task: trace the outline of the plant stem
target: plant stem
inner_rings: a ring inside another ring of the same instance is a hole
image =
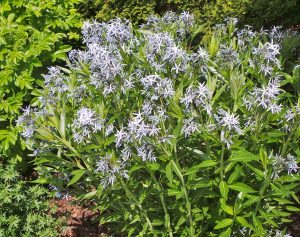
[[[284,155],[287,149],[289,143],[293,134],[293,132],[290,132],[290,133],[282,148],[281,152],[281,156],[285,156]]]
[[[184,191],[185,198],[186,200],[186,205],[188,212],[190,227],[191,237],[195,236],[194,235],[193,222],[191,209],[191,205],[188,197],[188,193],[186,187],[183,177],[182,178],[181,180]]]
[[[265,191],[269,184],[269,179],[268,179],[264,181],[263,185],[260,190],[259,193],[259,200],[258,200],[255,208],[254,215],[256,216],[257,213],[260,205],[261,201],[263,198]]]
[[[191,208],[191,204],[189,200],[188,193],[185,183],[184,178],[180,170],[182,170],[181,169],[178,163],[177,164],[173,161],[175,160],[171,160],[172,164],[173,162],[173,167],[176,169],[175,172],[179,178],[182,185],[182,189],[183,189],[186,202],[186,206],[188,213],[189,222],[190,228],[190,236],[193,237],[194,235],[194,228],[192,215]]]
[[[170,215],[168,213],[166,205],[164,198],[162,185],[158,181],[154,175],[151,171],[148,171],[150,174],[155,183],[159,189],[159,191],[158,195],[162,204],[165,216],[165,221],[167,222],[167,226],[169,234],[170,237],[173,237],[172,228],[171,229],[170,219]]]
[[[220,180],[223,181],[224,177],[224,157],[225,149],[225,145],[223,142],[222,147],[221,153],[220,168]]]
[[[191,210],[191,206],[188,195],[187,189],[185,183],[184,178],[181,172],[181,169],[178,162],[176,163],[179,165],[176,165],[175,161],[178,161],[177,154],[176,150],[174,153],[175,162],[174,160],[172,160],[170,161],[174,163],[173,164],[174,168],[176,168],[177,172],[176,172],[179,178],[182,185],[183,191],[184,189],[184,194],[186,201],[186,207],[188,211],[188,216],[189,220],[190,230],[191,237],[195,236],[194,235],[194,228],[192,214]]]
[[[123,178],[119,178],[120,182],[121,182],[122,186],[126,193],[129,199],[131,199],[138,207],[139,208],[142,215],[146,220],[147,223],[151,232],[152,232],[153,236],[157,236],[156,235],[154,232],[153,227],[149,218],[147,214],[137,199],[134,195],[129,189],[127,185],[126,185],[122,179]]]

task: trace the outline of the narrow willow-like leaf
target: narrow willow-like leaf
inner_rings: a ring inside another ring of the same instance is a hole
[[[239,182],[236,183],[228,185],[229,188],[233,190],[235,190],[241,192],[247,193],[251,193],[258,192],[249,186],[249,185]]]
[[[252,153],[245,150],[235,150],[237,151],[233,151],[231,157],[230,156],[229,161],[242,162],[258,161],[259,160],[259,156],[256,155]]]
[[[86,170],[83,170],[79,169],[81,170],[76,170],[71,173],[73,176],[71,180],[69,181],[68,186],[72,185],[73,184],[74,184],[79,181],[81,177],[85,174]]]
[[[216,229],[221,229],[226,227],[232,224],[233,223],[233,219],[225,218],[227,219],[224,219],[218,222],[217,225],[213,228]]]
[[[221,181],[219,184],[219,189],[222,196],[226,201],[228,199],[228,195],[229,189],[227,183],[225,181]]]
[[[212,167],[216,166],[217,164],[217,162],[212,160],[208,160],[204,161],[197,165],[195,165],[189,169],[185,173],[184,175],[188,175],[192,173],[196,172],[201,169]]]

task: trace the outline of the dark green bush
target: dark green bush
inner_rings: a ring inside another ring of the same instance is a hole
[[[171,10],[176,12],[189,11],[198,17],[202,23],[206,24],[205,31],[206,33],[211,31],[211,26],[222,21],[228,17],[236,17],[240,19],[242,23],[252,25],[258,28],[263,26],[268,27],[274,25],[293,26],[300,23],[300,0],[235,0],[237,1],[229,0],[202,0],[198,1],[194,0],[189,1],[177,0],[162,0],[148,1],[144,0],[140,1],[136,0],[123,0],[119,1],[115,0],[109,0],[105,1],[101,0],[89,0],[81,4],[81,10],[87,18],[95,17],[101,21],[107,21],[115,17],[126,18],[131,20],[135,24],[143,23],[149,15],[156,14],[161,15],[167,11]]]
[[[120,1],[114,0],[103,1],[99,0],[85,2],[81,7],[81,11],[85,12],[85,17],[92,17],[96,15],[96,18],[101,21],[107,21],[116,17],[130,19],[134,25],[141,24],[151,15],[155,14],[162,15],[167,11],[173,11],[178,13],[184,11],[188,11],[192,13],[206,26],[204,30],[206,33],[211,31],[211,26],[217,23],[223,22],[226,17],[241,17],[246,13],[247,7],[252,0],[235,0],[237,1],[217,0],[212,1],[202,0],[199,1],[195,0],[188,1],[178,0],[163,0],[149,1],[145,0],[141,1],[137,0],[124,0]]]
[[[273,25],[282,25],[288,27],[299,24],[300,22],[300,1],[298,0],[255,0],[252,5],[248,8],[247,13],[243,22],[257,27],[258,28],[263,27],[261,26],[269,27]]]
[[[81,25],[81,18],[75,7],[80,0],[45,0],[41,1],[31,0],[4,0],[0,2],[0,110],[0,156],[9,157],[20,160],[24,157],[24,153],[25,145],[18,138],[18,131],[15,129],[13,121],[19,113],[22,107],[24,107],[30,102],[33,97],[31,93],[34,87],[38,86],[41,75],[47,67],[53,63],[57,63],[65,57],[65,52],[69,51],[72,47],[65,43],[79,37],[78,31]]]
[[[5,168],[0,164],[0,174],[1,172],[0,181],[0,237],[57,237],[60,229],[63,223],[55,219],[51,215],[48,200],[50,197],[48,190],[37,185],[30,185],[21,179],[20,175],[16,171],[16,167],[9,165]]]

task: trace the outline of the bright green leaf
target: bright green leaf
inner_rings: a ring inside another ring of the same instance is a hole
[[[245,150],[235,150],[237,151],[233,151],[231,157],[230,156],[229,161],[242,162],[248,162],[256,160],[257,161],[259,160],[259,156],[256,155]]]
[[[76,170],[71,173],[73,176],[71,180],[69,182],[67,186],[69,186],[75,183],[80,180],[81,177],[85,174],[86,170],[80,169],[81,170]]]
[[[229,188],[233,190],[235,190],[240,192],[249,193],[253,193],[257,191],[255,190],[248,185],[245,184],[240,182],[238,182],[233,184],[228,185]]]
[[[227,183],[225,181],[221,181],[219,184],[219,189],[222,196],[226,201],[228,199],[228,195],[229,189]]]
[[[225,218],[227,219],[224,219],[219,222],[218,223],[214,228],[215,229],[221,229],[226,227],[232,224],[233,222],[233,220],[231,219]]]

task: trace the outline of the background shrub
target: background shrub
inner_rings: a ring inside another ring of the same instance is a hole
[[[81,5],[82,13],[86,12],[85,16],[88,18],[94,16],[100,21],[108,21],[116,17],[119,17],[125,19],[129,19],[135,26],[146,22],[147,18],[151,15],[155,14],[162,15],[168,11],[173,11],[178,13],[184,11],[188,11],[196,16],[201,23],[205,26],[203,30],[205,34],[211,33],[211,27],[216,24],[223,22],[226,17],[234,17],[241,18],[246,13],[247,7],[252,0],[238,0],[234,1],[220,0],[209,1],[203,0],[198,1],[194,0],[190,1],[174,0],[139,1],[138,0],[120,1],[113,0],[103,1],[95,0],[93,1],[89,1]]]
[[[110,0],[106,1],[100,0],[90,0],[81,4],[81,11],[87,19],[96,16],[97,19],[101,21],[109,21],[115,17],[119,17],[129,19],[133,24],[137,25],[145,22],[148,16],[155,14],[162,15],[167,11],[181,12],[185,10],[193,13],[196,17],[200,18],[200,22],[205,25],[204,31],[206,34],[211,32],[212,26],[223,21],[228,17],[236,17],[241,21],[241,25],[246,24],[254,26],[257,30],[262,27],[270,27],[276,25],[281,25],[285,27],[295,26],[300,24],[300,0],[288,0],[284,1],[278,0],[239,0],[235,1],[219,0],[215,0],[209,1],[205,0],[195,1],[169,0],[139,1],[135,0],[123,1]]]
[[[285,27],[289,27],[294,26],[300,24],[300,0],[287,0],[283,1],[279,0],[254,0],[247,10],[247,13],[244,18],[244,23],[252,25],[259,29],[262,26],[266,27],[270,27],[276,25],[280,25]]]
[[[53,63],[57,63],[65,58],[65,52],[69,51],[72,47],[66,43],[79,38],[78,30],[81,26],[81,19],[75,8],[79,0],[46,0],[42,1],[30,0],[4,0],[0,2],[0,22],[1,26],[0,33],[0,131],[0,157],[7,157],[21,161],[26,156],[25,145],[19,138],[18,133],[14,125],[14,120],[19,113],[22,107],[29,104],[34,95],[31,93],[34,87],[38,87],[41,77],[41,73],[45,72],[47,67]]]

